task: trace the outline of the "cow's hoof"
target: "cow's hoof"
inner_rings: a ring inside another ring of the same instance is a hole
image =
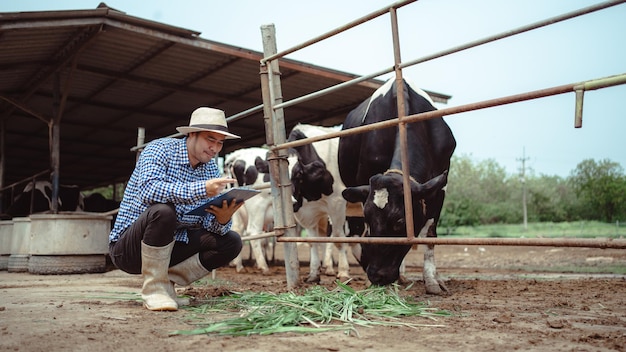
[[[400,275],[397,281],[398,284],[402,285],[406,285],[411,283],[411,281],[407,279],[404,275]]]
[[[324,275],[329,276],[334,276],[336,275],[335,271],[331,268],[329,268],[324,270]]]
[[[307,283],[312,283],[319,284],[320,282],[320,278],[319,276],[315,277],[310,277],[310,276],[304,281]]]
[[[352,280],[351,277],[350,277],[346,275],[338,275],[337,278],[338,281],[343,283],[347,283]]]
[[[436,280],[425,284],[426,288],[426,292],[427,294],[438,295],[448,295],[449,291],[447,287],[444,282],[440,280]]]
[[[265,276],[270,276],[274,274],[268,269],[263,269],[262,271],[262,275]]]

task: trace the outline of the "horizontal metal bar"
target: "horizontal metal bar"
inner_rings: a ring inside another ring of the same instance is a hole
[[[337,28],[311,39],[300,44],[267,57],[260,60],[261,65],[263,65],[270,61],[283,57],[296,51],[307,47],[311,45],[333,36],[371,20],[387,13],[393,8],[399,8],[418,0],[405,0],[403,1],[399,1],[381,9],[361,17],[355,20]]]
[[[537,246],[560,247],[578,247],[601,248],[626,249],[626,240],[622,239],[584,239],[562,238],[481,238],[416,238],[409,240],[408,238],[370,237],[289,237],[283,236],[277,238],[277,242],[296,242],[319,243],[355,243],[378,244],[412,245],[416,244],[433,245],[467,245],[502,246]]]
[[[580,89],[592,89],[605,88],[616,85],[626,84],[626,73],[577,83],[572,83],[524,93],[472,103],[407,116],[403,118],[402,122],[409,123],[476,110],[540,98],[567,93],[574,92],[577,87]],[[401,123],[397,117],[389,120],[321,135],[284,143],[271,147],[270,150],[275,150],[291,148],[308,144],[318,141],[354,134],[362,133],[382,128],[393,127]]]
[[[485,44],[526,32],[543,27],[567,20],[624,3],[626,0],[614,0],[612,1],[608,1],[570,12],[543,20],[527,25],[491,36],[448,49],[420,58],[403,63],[400,64],[400,68],[404,68],[462,51]]]
[[[46,174],[50,173],[51,172],[50,168],[45,170],[41,171],[40,172],[28,177],[1,188],[0,187],[0,191],[3,191],[14,187],[23,183],[30,182],[31,182],[35,179]]]
[[[282,232],[272,231],[271,232],[261,233],[256,235],[246,236],[242,237],[242,240],[245,241],[250,240],[254,240],[272,237],[282,236]]]
[[[575,91],[580,90],[586,90],[584,91],[600,89],[617,85],[626,84],[626,72],[625,74],[610,76],[602,78],[586,81],[581,83],[573,88]]]
[[[535,23],[504,32],[485,38],[474,41],[468,43],[403,63],[398,64],[400,69],[405,68],[469,49],[492,42],[546,26],[587,14],[624,3],[626,0],[614,0],[602,3],[543,20]],[[285,108],[314,99],[369,79],[377,77],[394,71],[395,67],[392,66],[374,73],[356,78],[312,93],[277,104],[273,107],[274,109]],[[307,42],[301,45],[263,59],[262,62],[269,61],[327,38],[340,32],[340,31],[328,33]],[[360,24],[358,19],[345,27],[355,24]],[[391,5],[389,8],[395,8],[400,7]]]
[[[393,71],[393,67],[375,73],[363,76],[347,81],[304,95],[281,103],[275,104],[273,107],[274,110],[282,108],[286,108],[295,105],[326,95],[335,91],[341,90],[348,87],[379,76],[386,73]]]

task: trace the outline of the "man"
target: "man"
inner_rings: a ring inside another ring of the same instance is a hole
[[[176,297],[174,284],[187,285],[207,275],[211,270],[227,264],[240,253],[243,244],[238,233],[230,231],[232,215],[243,203],[223,201],[222,207],[210,206],[205,216],[184,215],[189,211],[221,193],[227,184],[235,182],[235,179],[221,177],[214,157],[221,151],[225,139],[235,139],[241,137],[228,132],[224,111],[201,106],[192,113],[189,125],[176,128],[185,138],[163,138],[152,141],[143,150],[127,185],[115,224],[109,236],[109,250],[112,261],[118,268],[128,273],[143,275],[142,297],[145,308],[155,311],[176,311],[184,302]]]

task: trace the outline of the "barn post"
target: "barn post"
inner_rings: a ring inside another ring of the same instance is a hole
[[[60,159],[60,118],[61,114],[60,107],[60,75],[58,71],[54,73],[53,84],[53,106],[52,117],[49,123],[50,158],[51,168],[52,172],[51,177],[52,190],[51,205],[51,210],[53,214],[58,214],[59,181]]]
[[[143,148],[145,141],[145,128],[143,127],[138,127],[137,130],[137,143],[136,145],[138,146],[136,154],[136,162],[138,161],[140,154],[144,147]]]
[[[268,160],[270,164],[270,174],[271,190],[273,198],[275,229],[283,232],[283,236],[292,237],[300,236],[296,232],[295,220],[291,201],[292,197],[291,186],[288,170],[287,150],[283,149],[268,152]],[[265,127],[267,144],[271,147],[286,142],[286,136],[283,108],[274,109],[275,105],[283,102],[278,59],[268,62],[261,60],[260,67],[260,74],[263,102]],[[284,248],[287,289],[292,289],[299,285],[299,266],[296,243],[283,243]],[[277,53],[274,24],[261,26],[264,54],[265,58]]]
[[[0,118],[0,212],[5,212],[4,206],[6,198],[11,199],[13,198],[5,197],[4,183],[5,173],[5,163],[6,157],[5,155],[6,151],[5,147],[6,129],[6,123],[4,118]]]

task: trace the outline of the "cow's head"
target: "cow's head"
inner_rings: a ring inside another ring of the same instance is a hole
[[[368,185],[346,188],[341,195],[349,202],[363,202],[364,215],[368,230],[365,235],[369,237],[406,237],[405,209],[404,205],[402,175],[395,173],[388,173],[384,175],[378,174],[371,177]],[[367,274],[370,281],[376,285],[385,285],[395,282],[399,277],[399,269],[403,259],[410,249],[412,245],[374,244],[362,244],[360,254],[359,262]],[[447,184],[447,172],[444,173],[422,184],[412,181],[411,187],[414,227],[418,232],[427,223],[425,201],[433,196]]]
[[[330,172],[323,161],[319,160],[314,161],[308,164],[305,164],[298,160],[293,167],[291,171],[292,193],[296,201],[294,205],[294,212],[297,212],[303,203],[303,199],[310,201],[315,201],[321,199],[322,195],[332,195],[334,178]]]

